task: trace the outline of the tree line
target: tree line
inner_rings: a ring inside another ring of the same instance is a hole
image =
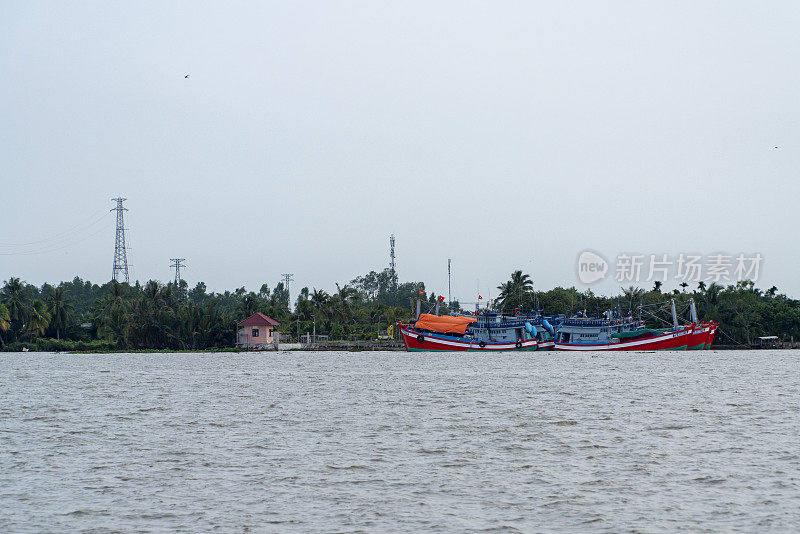
[[[335,340],[369,340],[385,333],[389,325],[412,318],[415,298],[424,300],[423,311],[432,311],[438,302],[440,313],[462,313],[459,302],[452,302],[452,309],[435,293],[427,293],[423,282],[399,282],[395,273],[387,269],[358,277],[330,291],[301,287],[291,308],[289,292],[282,282],[271,288],[264,283],[256,293],[241,287],[233,291],[209,292],[202,281],[190,289],[184,280],[179,284],[152,281],[130,284],[112,281],[99,285],[76,277],[71,281],[38,287],[11,276],[0,289],[0,349],[15,351],[26,347],[32,350],[204,350],[234,347],[237,322],[259,311],[279,322],[283,340],[314,331]],[[592,291],[558,287],[542,291],[535,289],[530,276],[518,270],[497,287],[501,294],[488,305],[499,312],[540,310],[546,314],[602,316],[605,312],[642,317],[650,327],[664,327],[670,320],[666,312],[672,298],[685,318],[690,297],[695,301],[700,318],[721,323],[716,342],[747,345],[761,335],[777,335],[785,340],[800,339],[800,302],[778,293],[776,286],[763,291],[748,280],[725,286],[700,282],[691,290],[686,283],[671,292],[663,292],[659,281],[649,290],[631,286],[612,296],[595,295]]]
[[[130,284],[112,281],[99,285],[79,278],[53,285],[46,283],[40,287],[26,283],[17,277],[8,278],[0,290],[0,349],[19,350],[23,347],[41,350],[135,350],[144,349],[199,350],[234,347],[237,322],[259,311],[279,322],[283,340],[313,331],[334,340],[373,339],[398,320],[407,321],[411,315],[410,300],[426,290],[423,282],[399,283],[393,270],[387,269],[380,272],[373,271],[342,285],[337,284],[334,292],[305,287],[299,290],[292,311],[289,292],[282,282],[271,288],[264,283],[256,293],[241,287],[232,291],[209,292],[205,283],[200,282],[190,289],[185,281],[164,284],[155,280]]]

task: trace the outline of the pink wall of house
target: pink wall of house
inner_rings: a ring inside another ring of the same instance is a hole
[[[274,326],[246,326],[238,328],[237,343],[251,344],[268,343],[274,342],[276,337],[276,331]],[[254,330],[257,330],[257,336],[253,336]]]

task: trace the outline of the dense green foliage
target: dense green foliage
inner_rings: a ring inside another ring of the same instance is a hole
[[[266,283],[257,292],[241,289],[210,294],[202,281],[190,289],[183,283],[179,286],[151,281],[131,285],[111,281],[101,286],[78,278],[53,286],[45,283],[40,289],[12,276],[0,290],[0,345],[6,350],[32,349],[45,350],[159,349],[192,350],[231,347],[234,343],[237,322],[256,312],[261,312],[280,322],[283,341],[313,331],[334,339],[373,339],[398,320],[407,320],[411,313],[410,301],[426,286],[417,282],[398,283],[395,274],[388,269],[380,273],[372,272],[359,277],[329,293],[323,290],[301,288],[291,312],[288,292],[281,282],[271,290]],[[428,298],[434,303],[435,294]]]
[[[425,300],[423,311],[431,311],[437,302],[437,294],[425,294],[425,285],[420,282],[399,283],[394,273],[388,269],[360,276],[330,293],[320,289],[301,288],[291,311],[288,292],[281,282],[271,290],[266,283],[256,292],[242,288],[221,293],[208,292],[203,282],[190,289],[184,282],[179,286],[151,281],[129,285],[113,281],[99,285],[78,278],[53,286],[47,283],[38,288],[12,276],[0,289],[0,346],[5,350],[20,350],[23,346],[33,350],[203,350],[234,346],[237,321],[259,311],[279,321],[283,340],[314,331],[333,340],[374,339],[397,321],[407,321],[412,313],[412,301],[419,297]],[[497,310],[513,313],[516,308],[539,309],[548,314],[573,314],[582,312],[595,317],[610,309],[624,314],[641,315],[651,327],[665,326],[669,299],[675,299],[680,312],[685,316],[689,298],[694,298],[701,319],[718,321],[721,325],[716,342],[746,344],[761,335],[777,335],[784,339],[800,339],[800,302],[777,293],[775,286],[763,292],[750,281],[724,287],[700,282],[695,290],[687,292],[687,285],[669,294],[662,294],[660,281],[649,291],[634,287],[623,289],[618,296],[598,296],[591,291],[557,287],[548,291],[535,291],[530,276],[518,270],[499,286],[500,294],[493,304]],[[442,303],[440,312],[449,313],[446,303]],[[459,304],[455,301],[453,313],[460,312]]]

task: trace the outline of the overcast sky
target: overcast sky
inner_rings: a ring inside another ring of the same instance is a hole
[[[620,253],[663,254],[762,253],[759,285],[800,297],[798,230],[800,120],[800,1],[542,2],[45,2],[3,0],[0,9],[0,281],[14,275],[37,285],[79,276],[102,283],[111,277],[114,241],[113,197],[126,196],[132,278],[170,280],[169,258],[186,257],[188,283],[204,280],[212,290],[275,286],[283,272],[295,273],[295,285],[327,289],[388,264],[388,235],[396,233],[399,279],[426,281],[428,289],[447,294],[447,258],[453,258],[453,295],[467,302],[488,294],[516,268],[531,274],[538,289],[577,284],[576,256],[590,248],[613,260]],[[610,278],[592,289],[613,294],[621,284]]]

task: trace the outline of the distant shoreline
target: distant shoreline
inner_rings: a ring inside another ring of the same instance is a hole
[[[354,347],[343,346],[339,348],[328,347],[322,348],[294,348],[274,350],[252,350],[233,348],[203,349],[193,350],[148,349],[136,350],[109,350],[103,351],[99,350],[85,351],[40,351],[32,350],[25,352],[18,351],[14,352],[0,352],[0,355],[23,354],[67,354],[71,355],[138,354],[214,354],[237,353],[260,353],[269,354],[273,353],[300,352],[405,352],[405,348],[391,347],[376,348],[368,347]],[[800,350],[800,346],[777,347],[751,347],[732,345],[715,345],[710,351],[728,351],[735,350],[748,351],[771,350]],[[538,355],[563,351],[542,351],[534,354]],[[612,352],[616,354],[635,351],[597,351],[601,352]],[[669,352],[688,352],[686,351],[665,351]],[[654,352],[652,351],[637,351],[641,352]]]

